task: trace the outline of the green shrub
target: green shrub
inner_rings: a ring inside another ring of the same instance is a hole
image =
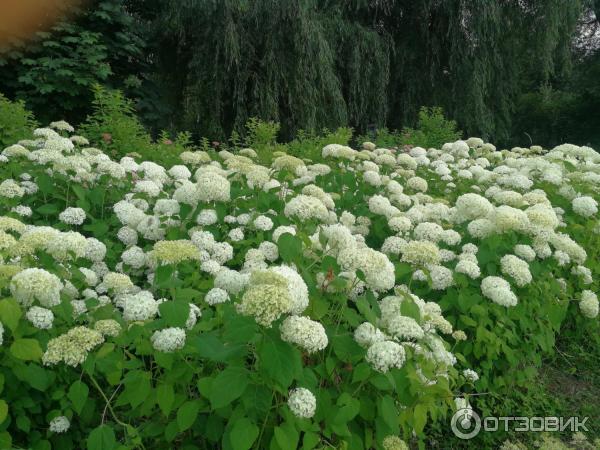
[[[445,142],[453,142],[461,138],[462,132],[457,129],[457,125],[455,121],[446,119],[442,107],[422,107],[419,112],[417,125],[416,128],[405,127],[401,130],[389,130],[387,127],[379,128],[374,132],[361,135],[356,138],[356,145],[360,147],[363,142],[368,141],[373,142],[378,147],[386,148],[397,147],[404,145],[417,146],[425,148],[440,148]]]
[[[187,132],[178,132],[174,139],[170,139],[170,134],[166,131],[162,131],[159,138],[156,143],[152,144],[152,149],[149,155],[142,155],[145,159],[149,159],[168,168],[177,164],[182,164],[179,156],[182,152],[193,149],[191,133]]]
[[[137,153],[145,158],[154,159],[152,143],[151,138],[135,115],[135,111],[132,102],[128,99],[118,90],[111,90],[96,84],[93,88],[94,97],[92,113],[81,127],[81,132],[86,135],[92,144],[101,149],[114,158],[118,158],[130,153]]]
[[[377,147],[388,148],[398,147],[401,143],[402,138],[400,132],[396,130],[390,130],[386,127],[378,128],[374,133],[370,133],[362,135],[356,137],[356,146],[360,148],[364,142],[373,142]]]
[[[426,148],[440,148],[445,142],[452,142],[460,139],[462,132],[457,129],[457,125],[455,121],[446,119],[442,107],[422,107],[419,112],[418,121],[416,129],[406,127],[402,131],[400,140],[400,144],[418,146]]]
[[[90,110],[91,88],[94,84],[101,83],[133,91],[136,75],[140,73],[141,50],[145,44],[133,24],[133,18],[121,0],[95,0],[87,2],[54,2],[39,2],[38,12],[42,18],[44,8],[53,6],[55,17],[62,18],[47,29],[38,29],[31,37],[13,36],[8,47],[2,38],[3,49],[0,53],[0,89],[12,98],[22,99],[43,123],[52,121],[59,117],[77,124]]]
[[[339,127],[334,131],[330,131],[325,127],[319,135],[312,133],[308,133],[302,130],[299,131],[297,137],[288,144],[288,153],[297,157],[314,161],[320,158],[323,147],[329,144],[335,144],[348,145],[353,136],[353,129],[349,127]]]
[[[245,125],[246,129],[246,133],[245,146],[252,148],[257,152],[260,161],[265,162],[270,161],[272,153],[276,150],[278,146],[276,142],[280,127],[279,123],[271,121],[266,121],[253,117],[248,120]],[[236,138],[232,136],[232,142],[236,142]]]
[[[15,143],[23,139],[31,137],[31,129],[37,126],[32,112],[27,110],[23,101],[12,102],[0,93],[0,147],[2,148]]]

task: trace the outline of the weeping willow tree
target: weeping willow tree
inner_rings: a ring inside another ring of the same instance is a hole
[[[283,135],[290,136],[298,129],[312,130],[349,124],[361,131],[370,125],[396,127],[410,125],[422,105],[441,105],[470,134],[502,141],[509,135],[516,98],[525,90],[546,83],[568,71],[571,39],[582,6],[578,0],[260,0],[130,0],[130,8],[155,46],[148,59],[155,71],[149,76],[160,88],[172,112],[168,116],[172,126],[189,129],[204,135],[224,137],[234,130],[241,131],[246,120],[253,116],[281,122]]]
[[[434,0],[417,1],[395,2],[386,26],[394,37],[395,56],[392,65],[392,71],[395,75],[390,81],[390,96],[394,104],[389,109],[397,114],[390,118],[395,126],[414,117],[420,105],[434,104],[441,105],[470,134],[505,142],[511,130],[511,119],[516,98],[522,92],[568,71],[571,39],[581,7],[578,2],[561,0],[513,1],[459,0],[443,2]],[[396,17],[403,17],[402,24],[396,21]]]
[[[281,122],[283,134],[289,135],[299,128],[313,130],[351,123],[363,127],[371,123],[384,124],[386,119],[391,41],[388,36],[358,22],[348,21],[344,15],[345,10],[337,4],[324,5],[316,1],[282,1],[274,0],[248,1],[171,0],[162,3],[163,12],[158,15],[154,27],[159,30],[158,61],[161,78],[169,87],[172,102],[177,105],[179,125],[184,128],[202,131],[203,135],[224,136],[234,129],[240,131],[247,119],[254,116]]]

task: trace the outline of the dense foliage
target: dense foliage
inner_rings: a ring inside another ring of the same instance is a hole
[[[308,130],[349,124],[363,130],[370,124],[398,128],[413,121],[421,105],[441,105],[469,132],[506,140],[510,132],[512,113],[517,97],[533,83],[548,80],[551,75],[564,72],[569,66],[569,44],[582,7],[578,1],[506,2],[440,2],[428,0],[412,1],[289,2],[189,1],[145,2],[137,1],[138,10],[151,11],[141,16],[153,31],[157,69],[177,94],[173,108],[181,127],[195,131],[199,127],[216,136],[234,128],[241,129],[250,115],[278,120],[287,134],[301,128]],[[213,32],[216,24],[223,32]],[[174,65],[184,70],[171,71]]]
[[[47,30],[38,30],[32,38],[11,39],[10,45],[0,51],[0,91],[11,98],[25,101],[40,119],[48,121],[56,117],[62,117],[79,122],[88,110],[94,85],[100,83],[133,91],[140,81],[136,76],[142,66],[138,63],[141,57],[142,39],[136,32],[132,17],[125,12],[122,1],[116,0],[95,0],[84,4],[79,8],[62,12],[68,15]],[[63,2],[65,7],[73,8],[73,2]],[[61,8],[61,2],[55,2],[54,7]]]
[[[205,136],[222,141],[234,131],[242,136],[251,117],[279,122],[279,137],[288,140],[298,137],[301,129],[308,135],[351,125],[361,135],[375,127],[401,130],[416,124],[421,106],[441,106],[469,135],[480,135],[506,146],[531,144],[532,140],[550,146],[569,141],[582,145],[598,143],[598,63],[597,2],[592,0],[486,1],[389,0],[315,1],[165,0],[92,0],[47,31],[41,29],[33,40],[24,40],[0,54],[0,91],[12,99],[23,99],[41,120],[64,117],[78,123],[89,113],[90,89],[96,82],[121,89],[135,101],[135,108],[155,136],[164,128],[173,133],[188,129],[196,139]],[[584,27],[592,29],[588,39]]]
[[[565,144],[548,151],[536,146],[502,151],[476,137],[444,144],[441,149],[414,147],[405,153],[364,143],[360,152],[341,144],[326,144],[312,162],[283,153],[287,146],[279,145],[261,165],[254,149],[182,152],[179,164],[164,167],[133,155],[114,160],[79,136],[67,122],[59,121],[4,149],[0,158],[0,271],[2,342],[0,349],[0,439],[3,447],[116,449],[121,448],[301,448],[406,449],[406,441],[425,448],[428,427],[446,426],[454,410],[492,412],[501,395],[529,385],[544,355],[551,355],[561,328],[597,329],[600,227],[598,219],[600,156],[590,148]],[[248,126],[256,144],[275,147],[276,124],[251,121]]]
[[[35,121],[32,113],[26,109],[23,102],[12,102],[0,93],[0,146],[5,147],[13,143],[31,136],[31,129],[35,127]]]

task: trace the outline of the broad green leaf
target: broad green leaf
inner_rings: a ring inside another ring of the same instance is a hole
[[[190,308],[189,303],[180,301],[167,301],[159,304],[159,309],[161,317],[169,327],[184,327],[189,316],[190,312]]]
[[[297,369],[301,366],[300,356],[297,350],[289,344],[280,340],[278,337],[274,339],[267,336],[263,344],[260,349],[260,367],[269,377],[277,382],[283,389],[287,389],[292,383],[297,373]]]
[[[10,351],[13,356],[19,359],[28,361],[29,360],[39,360],[43,353],[38,341],[35,339],[17,339],[11,344]]]
[[[210,393],[210,401],[213,408],[218,409],[228,405],[233,401],[241,396],[244,392],[249,383],[249,374],[247,370],[239,367],[230,367],[219,373],[212,383],[212,390]]]
[[[43,205],[36,209],[36,212],[42,215],[50,215],[58,213],[60,209],[59,205],[52,203],[47,204]]]
[[[232,427],[230,435],[233,450],[247,450],[251,448],[259,434],[259,428],[251,421],[244,417],[237,420]]]
[[[71,188],[76,195],[80,200],[84,200],[86,196],[86,192],[81,186],[74,184],[70,186],[72,187]]]
[[[172,280],[172,276],[175,270],[173,266],[169,265],[162,265],[157,268],[155,272],[155,276],[154,281],[155,285],[163,287],[168,284]]]
[[[348,362],[354,361],[360,359],[363,351],[353,338],[351,334],[347,333],[349,334],[337,335],[330,337],[330,342],[336,355],[343,361]]]
[[[36,183],[38,186],[39,190],[43,193],[52,193],[54,189],[54,182],[52,178],[48,175],[44,173],[40,173],[36,178]]]
[[[422,432],[427,421],[427,406],[422,404],[417,404],[414,410],[414,429],[417,434],[419,434]]]
[[[20,317],[22,316],[21,308],[18,303],[13,298],[7,298],[0,301],[0,321],[7,327],[14,332],[18,325]]]
[[[134,408],[138,406],[144,402],[151,391],[150,375],[147,372],[139,371],[129,373],[124,382],[126,388],[119,398],[119,403],[129,403]]]
[[[187,401],[178,409],[177,414],[177,423],[180,431],[182,432],[188,429],[192,426],[198,415],[200,409],[200,405],[199,401]]]
[[[11,449],[12,447],[12,440],[11,435],[7,432],[0,432],[0,448],[5,449]]]
[[[16,424],[18,428],[26,433],[29,433],[31,426],[31,422],[29,418],[23,415],[21,415],[16,418]],[[1,420],[0,423],[2,422]]]
[[[109,230],[109,226],[106,222],[98,221],[94,221],[93,223],[84,225],[83,229],[92,233],[97,237],[103,236],[106,235]]]
[[[8,405],[6,401],[2,399],[1,401],[0,399],[0,424],[4,422],[8,415]]]
[[[420,309],[413,300],[405,297],[400,306],[401,315],[405,316],[410,317],[416,320],[416,321],[420,321]]]
[[[32,363],[33,364],[18,366],[13,369],[15,375],[20,379],[26,382],[34,388],[40,391],[45,391],[52,384],[56,377],[53,371],[49,370],[46,370],[38,364]]]
[[[157,402],[161,410],[165,416],[168,416],[171,412],[174,401],[174,393],[173,386],[169,384],[163,384],[157,387]]]
[[[320,440],[319,435],[313,432],[306,432],[304,435],[303,440],[303,444],[302,449],[305,450],[310,450],[316,447]]]
[[[381,416],[387,425],[393,430],[398,429],[398,415],[396,407],[393,398],[387,395],[380,399],[379,412]]]
[[[302,257],[302,241],[297,237],[289,233],[283,233],[279,238],[277,242],[280,257],[286,262],[291,262],[297,259]]]
[[[233,345],[225,345],[215,333],[204,333],[189,341],[194,349],[200,357],[219,362],[226,362],[238,357],[243,357],[246,353],[246,345],[241,344]]]
[[[282,450],[295,450],[297,447],[299,438],[299,434],[292,423],[286,422],[279,426],[274,428],[274,437],[277,443]]]
[[[351,397],[349,394],[345,393],[339,397],[337,404],[339,405],[333,420],[336,424],[341,424],[346,423],[352,420],[359,413],[360,409],[360,401]]]
[[[372,372],[372,370],[368,363],[361,363],[354,367],[353,370],[352,379],[352,383],[360,382],[366,380]]]
[[[321,264],[322,270],[327,273],[330,269],[336,276],[340,271],[340,267],[336,259],[329,255],[325,255],[327,256],[324,256]]]
[[[114,431],[110,426],[106,425],[100,425],[91,432],[87,440],[87,450],[112,450],[116,448],[117,444]]]
[[[195,289],[189,288],[182,288],[180,289],[176,289],[175,292],[174,300],[189,302],[193,302],[201,297],[201,292]]]
[[[84,382],[80,381],[75,381],[71,386],[68,393],[68,397],[71,401],[73,405],[74,410],[80,415],[87,399],[89,394],[89,388]]]

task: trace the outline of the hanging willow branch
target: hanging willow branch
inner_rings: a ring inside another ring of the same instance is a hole
[[[283,134],[289,137],[299,129],[312,131],[349,124],[362,131],[370,124],[400,127],[411,123],[421,105],[442,105],[468,133],[501,140],[509,135],[516,98],[524,91],[569,69],[569,43],[582,7],[578,0],[319,0],[130,0],[137,4],[147,4],[154,14],[140,14],[140,21],[146,25],[156,45],[150,59],[156,71],[154,76],[171,106],[177,127],[192,130],[202,135],[225,137],[233,130],[242,131],[246,120],[253,116],[281,122]]]

